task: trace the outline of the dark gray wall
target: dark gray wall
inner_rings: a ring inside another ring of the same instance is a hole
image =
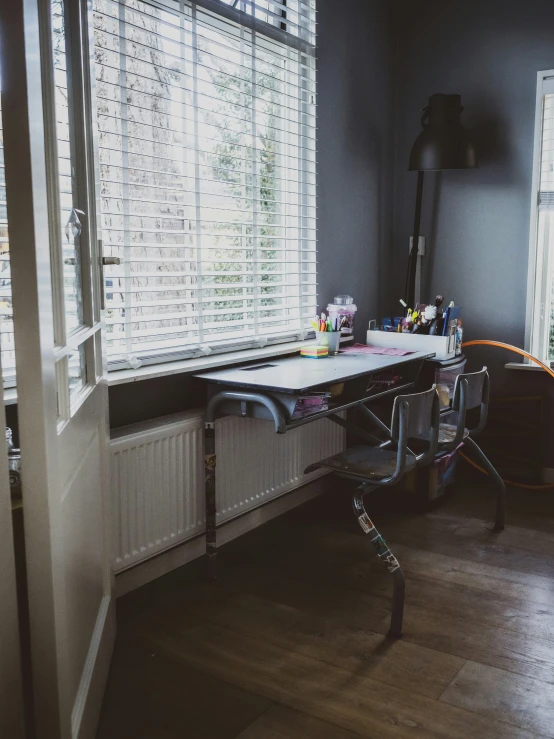
[[[380,292],[387,284],[383,281],[389,250],[392,183],[391,158],[391,110],[392,92],[390,40],[387,0],[342,0],[338,13],[336,0],[318,0],[318,275],[318,301],[321,309],[337,294],[348,293],[354,296],[358,306],[357,337],[363,341],[369,316],[375,316],[381,299]],[[110,412],[112,428],[203,405],[203,391],[188,375],[175,376],[110,387]]]
[[[397,62],[393,252],[399,267],[391,282],[393,292],[400,296],[404,282],[406,246],[412,228],[416,175],[406,171],[410,148],[420,129],[420,110],[432,93],[460,93],[465,110],[462,121],[474,130],[479,156],[479,169],[426,175],[422,232],[427,236],[429,256],[425,257],[425,295],[431,297],[439,292],[463,306],[465,337],[495,339],[523,347],[524,341],[536,85],[537,71],[554,68],[554,3],[543,0],[398,0],[395,4],[395,57]],[[467,353],[473,368],[487,364],[491,370],[493,394],[546,394],[549,398],[551,419],[554,411],[554,384],[545,373],[504,370],[504,362],[519,359],[516,355],[496,349],[469,349]],[[554,445],[549,443],[545,464],[554,465]]]
[[[475,132],[480,169],[426,174],[422,231],[427,238],[429,256],[425,257],[425,295],[430,298],[438,292],[462,305],[466,338],[493,338],[523,347],[524,339],[536,83],[537,71],[554,68],[554,3],[537,0],[414,0],[396,3],[396,55],[399,71],[396,90],[395,147],[394,252],[399,268],[392,282],[393,293],[401,294],[405,273],[406,244],[412,229],[416,174],[406,172],[410,146],[420,130],[419,113],[431,93],[460,93],[464,107],[463,122]],[[491,350],[480,355],[496,368],[515,357]],[[514,382],[504,370],[494,373],[497,388]],[[517,383],[529,383],[530,375],[518,375]]]
[[[378,0],[342,0],[340,7],[332,0],[318,0],[318,299],[321,311],[335,295],[346,293],[353,296],[358,307],[356,334],[358,340],[364,340],[369,318],[376,316],[385,291],[390,239],[392,171],[390,165],[392,153],[392,115],[393,84],[391,62],[389,3]]]

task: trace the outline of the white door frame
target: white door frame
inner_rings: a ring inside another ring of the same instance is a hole
[[[49,154],[44,123],[50,91],[45,85],[45,61],[40,52],[45,43],[41,14],[51,11],[49,0],[12,0],[1,4],[0,43],[6,175],[14,317],[22,474],[35,718],[38,738],[93,737],[112,650],[115,626],[107,532],[106,471],[98,468],[103,523],[102,599],[75,698],[61,666],[70,661],[65,605],[66,585],[63,575],[64,530],[61,524],[59,495],[68,481],[68,466],[60,448],[60,407],[64,406],[63,392],[57,401],[58,380],[55,369],[60,349],[53,340],[57,333],[56,262],[53,258],[51,207],[48,196],[52,182],[48,168]],[[99,257],[96,243],[91,247],[92,258],[83,267],[91,272],[87,278],[94,296],[94,315],[89,335],[99,340]],[[101,360],[96,362],[95,387],[101,388],[105,404],[94,404],[95,420],[107,430],[107,392]],[[86,217],[95,219],[95,197],[91,187]],[[70,8],[80,14],[88,12],[86,0],[75,0]],[[65,446],[72,447],[71,418],[67,418]],[[92,157],[92,134],[88,128],[86,157]],[[83,53],[88,54],[88,39],[70,37],[72,42],[83,43]],[[84,95],[90,90],[90,81],[80,77]],[[74,417],[88,413],[86,398]],[[102,430],[96,439],[101,445],[106,435]]]
[[[34,476],[40,465],[27,466],[25,474],[26,495],[46,504],[42,506],[32,506],[25,516],[26,538],[42,537],[42,517],[49,516],[47,503],[49,488],[55,484],[55,473],[46,462],[55,449],[49,420],[56,417],[56,379],[54,373],[45,374],[45,368],[54,362],[43,364],[41,354],[48,358],[53,356],[53,326],[37,320],[39,316],[48,317],[52,312],[51,296],[37,287],[50,273],[46,170],[45,165],[38,9],[31,3],[14,2],[3,8],[0,47],[3,59],[11,58],[11,64],[2,64],[3,121],[6,170],[19,168],[20,177],[7,182],[10,240],[18,247],[11,250],[11,280],[24,288],[14,290],[13,303],[20,333],[24,330],[31,339],[17,348],[17,380],[20,387],[34,387],[34,393],[20,393],[18,400],[18,414],[32,417],[35,404],[48,410],[49,419],[36,412],[34,427],[27,423],[21,430],[20,445],[26,456],[37,456],[46,475]],[[48,729],[53,737],[58,735],[59,727],[58,718],[51,709],[59,701],[52,676],[56,674],[55,629],[49,614],[53,589],[50,541],[45,540],[42,561],[30,574],[29,589],[42,593],[45,608],[42,613],[30,611],[31,624],[38,617],[45,618],[49,637],[39,644],[32,644],[34,671],[39,682],[50,680],[50,695],[37,695],[39,714],[46,717]]]
[[[30,644],[33,655],[33,682],[50,686],[35,697],[36,715],[46,722],[46,729],[52,737],[60,736],[59,712],[53,708],[58,705],[56,673],[56,634],[51,612],[53,591],[52,554],[50,540],[44,539],[42,519],[49,517],[48,494],[56,482],[55,472],[48,463],[55,451],[55,440],[52,436],[52,421],[57,422],[55,372],[47,373],[47,368],[53,367],[53,324],[37,320],[41,314],[44,319],[52,314],[52,299],[44,289],[39,290],[39,283],[50,279],[49,230],[44,140],[38,9],[33,2],[10,2],[3,10],[0,50],[4,59],[10,58],[12,63],[2,65],[3,125],[10,241],[18,246],[11,251],[12,284],[20,286],[13,293],[14,321],[31,339],[17,348],[16,359],[17,382],[20,388],[34,388],[33,392],[19,392],[18,415],[36,419],[34,424],[26,423],[20,434],[20,446],[25,457],[34,456],[41,464],[26,465],[24,476],[25,496],[38,502],[25,511],[25,539],[42,539],[43,557],[29,572],[29,592],[39,593],[45,608],[36,610],[36,601],[30,602],[31,634],[35,620],[41,618],[48,638]],[[8,178],[10,166],[19,168],[20,178]],[[34,410],[37,406],[47,410],[47,417]],[[52,361],[42,362],[44,356]]]

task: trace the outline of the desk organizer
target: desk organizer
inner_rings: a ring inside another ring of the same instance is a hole
[[[400,348],[412,351],[426,351],[435,353],[435,359],[442,360],[450,359],[455,356],[456,338],[456,328],[452,327],[450,335],[446,336],[431,336],[423,334],[418,334],[391,332],[375,330],[367,330],[366,343],[371,346]]]

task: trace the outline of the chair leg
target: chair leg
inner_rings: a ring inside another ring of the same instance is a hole
[[[491,477],[497,485],[498,491],[496,508],[495,523],[493,529],[495,531],[502,531],[505,526],[506,492],[505,484],[499,474],[474,440],[470,438],[466,438],[464,442],[470,446],[474,451]]]
[[[378,556],[386,565],[393,578],[393,600],[389,636],[396,639],[402,637],[402,628],[405,594],[405,580],[403,572],[396,558],[376,528],[366,512],[363,501],[363,487],[356,490],[353,496],[353,511],[363,532],[369,535],[372,544]]]

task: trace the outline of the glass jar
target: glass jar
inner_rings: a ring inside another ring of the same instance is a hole
[[[335,297],[333,302],[327,306],[327,312],[332,324],[334,324],[334,320],[338,318],[340,324],[342,320],[342,325],[341,332],[342,336],[352,336],[354,331],[354,319],[357,308],[352,297],[348,295],[339,295]]]

